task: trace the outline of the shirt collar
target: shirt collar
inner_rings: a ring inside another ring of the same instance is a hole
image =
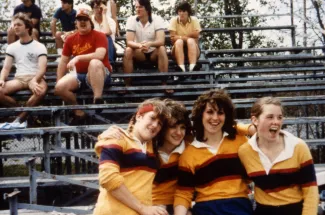
[[[284,138],[284,145],[285,145],[284,149],[274,161],[272,162],[268,159],[266,155],[262,152],[258,146],[257,141],[257,134],[254,134],[248,142],[254,151],[256,151],[259,155],[261,161],[264,168],[267,173],[268,174],[273,165],[277,163],[288,159],[292,157],[294,153],[295,146],[300,142],[300,139],[288,132],[280,129],[280,133],[283,134]]]
[[[215,148],[205,143],[199,141],[195,139],[192,143],[191,145],[197,148],[204,148],[208,149],[211,153],[216,154],[217,154],[219,148],[221,144],[220,143],[218,148]],[[222,143],[225,137],[229,135],[227,132],[223,132],[223,136],[220,142],[221,143]]]
[[[183,140],[180,145],[173,150],[170,154],[168,154],[165,152],[160,150],[158,151],[160,156],[164,163],[167,163],[168,162],[171,155],[174,154],[179,153],[177,154],[182,154],[184,152],[185,148],[185,144],[184,140]]]
[[[189,15],[188,20],[185,25],[186,25],[191,22],[191,17]],[[177,23],[182,24],[179,19],[179,17],[177,17]]]

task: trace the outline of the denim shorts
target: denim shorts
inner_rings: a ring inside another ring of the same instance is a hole
[[[93,89],[88,81],[88,73],[77,73],[77,75],[78,89]],[[108,87],[111,82],[111,78],[110,73],[108,69],[109,68],[103,67],[105,68],[105,72],[104,87]]]

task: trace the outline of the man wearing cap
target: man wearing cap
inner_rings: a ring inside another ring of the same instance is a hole
[[[108,60],[107,49],[108,43],[105,34],[94,30],[94,26],[90,18],[91,8],[82,7],[77,10],[76,21],[76,26],[77,32],[68,37],[64,45],[62,54],[57,71],[57,83],[55,87],[55,94],[61,97],[67,105],[77,105],[77,101],[74,92],[79,89],[85,89],[89,88],[92,89],[94,95],[93,102],[95,104],[103,104],[104,102],[102,96],[104,86],[108,86],[110,82],[110,72],[112,72],[111,66]],[[86,118],[86,114],[80,110],[74,110],[75,117],[71,123],[76,125],[81,123]],[[66,70],[71,71],[66,75]],[[71,60],[70,59],[71,56],[75,56]]]
[[[39,39],[40,25],[40,20],[42,17],[41,11],[39,7],[35,4],[35,0],[21,0],[22,2],[23,3],[15,7],[13,15],[14,15],[20,12],[27,14],[28,16],[32,21],[33,27],[32,32],[32,36],[34,40],[38,40]],[[16,41],[18,38],[15,34],[15,32],[12,25],[10,27],[7,32],[7,40],[8,44],[10,44]]]
[[[75,23],[76,11],[73,7],[73,0],[61,0],[61,7],[58,8],[54,14],[51,23],[51,31],[52,35],[55,40],[56,44],[57,52],[60,56],[62,54],[63,44],[64,41],[67,36],[73,33],[74,33],[75,27]],[[56,24],[58,20],[60,20],[62,31],[57,31]]]

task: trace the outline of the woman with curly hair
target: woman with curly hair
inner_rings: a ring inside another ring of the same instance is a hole
[[[118,128],[123,137],[120,138],[108,137],[104,134],[99,136],[99,140],[96,144],[95,148],[96,154],[100,157],[99,176],[100,192],[94,213],[96,215],[105,215],[109,214],[120,215],[167,215],[167,211],[163,207],[152,206],[152,185],[154,177],[158,167],[156,154],[154,149],[153,140],[159,133],[165,121],[169,114],[162,101],[155,99],[149,99],[140,104],[137,111],[130,120],[128,131]]]
[[[193,208],[193,214],[200,215],[215,215],[219,214],[228,215],[252,215],[252,206],[248,198],[248,187],[244,180],[245,176],[245,171],[238,157],[238,148],[247,141],[247,137],[237,132],[237,125],[234,118],[234,106],[228,94],[221,90],[212,90],[200,96],[195,102],[192,111],[193,128],[195,139],[184,151],[179,160],[178,185],[175,196],[174,205],[175,215],[185,215],[190,207],[193,197],[194,192],[196,192],[195,204]]]

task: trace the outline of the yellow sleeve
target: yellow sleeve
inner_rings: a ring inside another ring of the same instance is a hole
[[[99,176],[99,184],[108,191],[114,190],[120,186],[124,182],[124,177],[120,173],[120,164],[123,158],[123,154],[125,145],[125,139],[120,140],[112,139],[105,140],[97,142],[95,148],[96,148],[96,152],[100,152]]]
[[[175,194],[174,203],[174,207],[178,206],[176,205],[181,205],[187,208],[190,208],[193,197],[195,186],[194,173],[193,169],[195,168],[191,166],[190,159],[187,154],[188,153],[183,153],[180,157],[179,163],[178,178],[177,188]]]
[[[198,19],[195,17],[193,17],[192,20],[193,20],[193,24],[194,30],[199,31],[201,31],[202,30]]]
[[[251,134],[250,134],[249,129],[252,128],[250,127],[255,125],[251,124],[247,124],[237,123],[236,128],[238,134],[241,135],[246,135],[244,136],[249,135],[253,135]]]
[[[301,170],[300,168],[301,176],[300,174],[301,180],[301,184],[303,196],[304,203],[303,204],[303,211],[302,215],[304,215],[317,214],[318,208],[319,199],[317,182],[316,181],[316,175],[312,157],[310,151],[306,143],[301,143],[297,145],[298,149],[298,157],[300,164]]]

